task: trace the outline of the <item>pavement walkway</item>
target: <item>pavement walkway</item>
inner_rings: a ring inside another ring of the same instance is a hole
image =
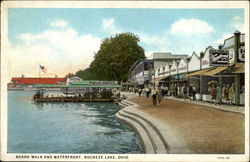
[[[159,125],[161,125],[162,132],[165,132],[170,144],[170,152],[173,153],[183,154],[184,153],[207,154],[240,154],[244,153],[245,141],[245,116],[241,113],[234,113],[235,109],[237,109],[232,106],[228,109],[234,111],[232,112],[218,111],[216,105],[212,105],[212,107],[217,109],[211,109],[211,104],[207,103],[201,104],[199,101],[188,103],[189,101],[174,100],[166,98],[163,99],[161,105],[154,106],[152,103],[152,98],[139,97],[132,93],[125,92],[121,94],[127,95],[129,101],[133,102],[139,105],[137,109],[158,121]],[[174,151],[171,151],[171,148],[174,148]],[[229,107],[223,107],[223,109]]]
[[[191,101],[188,99],[184,100],[183,98],[174,98],[171,96],[166,96],[163,98],[167,99],[183,102],[187,103],[200,105],[202,106],[206,106],[206,108],[212,108],[224,111],[226,111],[238,113],[245,114],[245,106],[239,106],[224,104],[213,104],[208,102],[195,100],[196,101],[191,100]],[[129,92],[122,92],[124,95],[130,97],[130,98],[139,97],[138,94],[136,94]]]

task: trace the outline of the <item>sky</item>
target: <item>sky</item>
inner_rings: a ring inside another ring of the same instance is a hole
[[[179,9],[119,8],[37,8],[8,8],[8,69],[9,77],[19,77],[23,74],[27,77],[38,77],[39,73],[39,64],[48,68],[46,73],[41,74],[41,77],[49,77],[57,75],[63,78],[66,74],[76,72],[77,70],[87,68],[93,59],[94,55],[99,49],[102,39],[113,36],[117,33],[127,32],[131,32],[137,35],[140,39],[139,45],[143,47],[147,57],[154,52],[169,52],[173,54],[184,54],[191,55],[194,51],[199,54],[201,51],[205,51],[206,47],[211,46],[215,48],[227,38],[231,37],[236,30],[238,30],[244,33],[244,9]]]

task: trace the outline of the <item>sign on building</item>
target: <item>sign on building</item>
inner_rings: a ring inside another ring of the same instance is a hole
[[[210,62],[210,66],[228,66],[229,60],[229,52],[224,50],[210,50],[209,57]]]
[[[239,61],[244,62],[245,60],[245,46],[241,46],[239,49]]]

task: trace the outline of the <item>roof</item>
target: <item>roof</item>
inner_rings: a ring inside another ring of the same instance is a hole
[[[188,55],[186,54],[173,54],[169,52],[157,52],[153,53],[148,57],[154,60],[157,59],[180,59],[184,57],[188,57]]]
[[[40,85],[35,85],[36,88],[121,88],[121,85],[90,85],[86,84],[72,85],[56,85],[50,84],[52,85],[42,84],[38,84]]]
[[[68,83],[71,85],[115,85],[119,82],[115,81],[106,81],[92,80],[85,80],[81,81],[76,81]]]
[[[152,62],[155,60],[149,59],[139,59],[130,67],[129,72],[131,72],[134,68],[138,67],[136,66],[143,62]]]
[[[33,78],[17,77],[13,77],[11,80],[12,83],[17,84],[66,84],[66,79],[67,78]],[[61,83],[64,82],[65,82],[65,83]]]

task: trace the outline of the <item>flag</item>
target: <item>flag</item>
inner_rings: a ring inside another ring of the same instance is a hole
[[[46,67],[39,65],[41,66],[39,66],[41,71],[45,73],[46,73],[46,69],[47,71]]]

